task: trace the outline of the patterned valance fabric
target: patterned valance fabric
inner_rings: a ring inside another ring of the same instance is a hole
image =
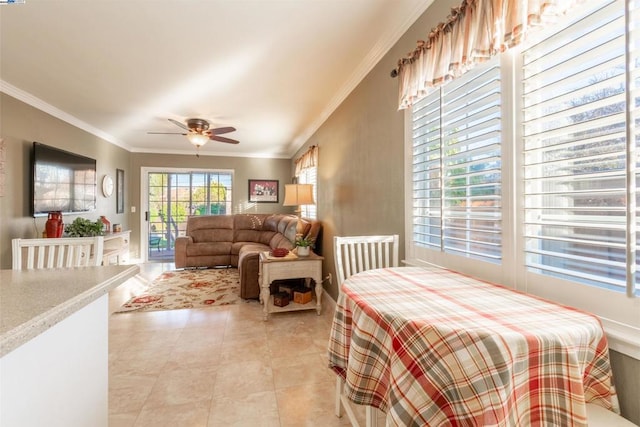
[[[429,90],[457,77],[478,64],[505,50],[520,44],[531,30],[555,22],[572,7],[581,2],[580,0],[465,0],[462,5],[452,10],[446,21],[441,23],[429,33],[427,39],[418,41],[417,48],[406,57],[399,60],[396,70],[400,82],[399,109],[407,108],[427,94]]]
[[[299,158],[295,162],[295,176],[299,176],[300,172],[305,169],[317,166],[318,158],[318,146],[313,145]]]

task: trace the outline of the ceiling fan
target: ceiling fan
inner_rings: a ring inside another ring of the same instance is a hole
[[[220,136],[219,135],[235,131],[235,127],[224,127],[209,129],[210,125],[208,121],[198,118],[193,118],[187,119],[185,124],[170,118],[168,120],[172,123],[183,129],[186,132],[148,132],[148,134],[174,134],[185,135],[193,145],[199,148],[204,145],[210,140],[226,143],[234,144],[238,144],[240,141]]]

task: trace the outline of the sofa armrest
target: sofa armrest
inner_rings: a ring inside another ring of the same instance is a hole
[[[192,244],[194,239],[190,236],[182,236],[176,238],[175,243],[175,268],[183,268],[187,266],[186,253],[186,249],[188,244]]]

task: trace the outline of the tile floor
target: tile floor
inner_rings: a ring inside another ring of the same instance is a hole
[[[110,427],[133,426],[192,426],[196,427],[233,426],[265,427],[272,426],[334,426],[349,425],[346,415],[338,419],[334,414],[335,375],[327,368],[327,346],[333,307],[325,308],[320,316],[313,311],[274,314],[265,323],[262,319],[262,306],[255,300],[234,305],[201,309],[112,314],[110,318],[109,359],[109,423]],[[162,272],[174,268],[170,263],[142,263],[140,278],[133,278],[110,293],[110,309],[112,313],[144,284],[144,279],[151,280]]]

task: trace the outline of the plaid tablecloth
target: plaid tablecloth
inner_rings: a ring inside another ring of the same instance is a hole
[[[387,425],[410,426],[587,426],[586,401],[620,413],[613,385],[606,338],[599,320],[592,315],[446,270],[411,267],[400,267],[367,271],[353,276],[344,283],[334,317],[329,344],[329,360],[332,370],[346,378],[345,387],[348,398],[356,403],[377,407],[387,414]]]

